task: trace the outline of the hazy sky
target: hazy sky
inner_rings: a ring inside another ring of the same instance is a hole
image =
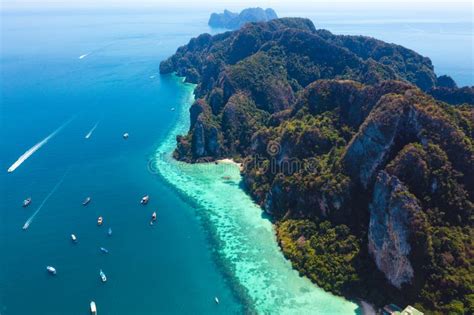
[[[1,5],[3,9],[8,8],[91,8],[122,7],[131,7],[139,9],[141,7],[178,7],[182,6],[203,7],[214,7],[218,9],[226,7],[235,9],[258,6],[263,7],[273,7],[288,8],[292,7],[296,9],[308,6],[316,7],[321,6],[335,6],[346,5],[355,7],[366,6],[386,6],[409,10],[414,6],[418,7],[429,6],[443,6],[448,9],[457,8],[461,8],[472,11],[472,2],[468,0],[447,1],[445,0],[365,0],[361,1],[353,0],[202,0],[198,1],[194,0],[103,0],[0,0]]]

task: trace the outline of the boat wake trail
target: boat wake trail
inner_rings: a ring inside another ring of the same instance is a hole
[[[85,58],[102,51],[119,42],[121,40],[119,39],[115,39],[117,40],[113,40],[95,49],[91,50],[88,52],[83,54],[78,57],[79,60],[85,59]]]
[[[93,127],[87,134],[85,137],[85,139],[89,139],[94,131],[98,125],[100,121],[97,121],[95,125]]]
[[[25,161],[45,144],[58,133],[68,124],[72,121],[73,118],[69,120],[45,138],[26,151],[25,153],[18,158],[18,160],[13,163],[8,170],[9,174],[10,173],[14,171]]]
[[[37,209],[32,215],[25,223],[23,227],[23,231],[24,230],[28,229],[29,226],[35,217],[39,212],[47,201],[55,192],[60,186],[64,180],[69,171],[69,168],[64,174],[59,181],[53,188],[41,203]]]

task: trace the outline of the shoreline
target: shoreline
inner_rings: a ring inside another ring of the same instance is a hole
[[[186,131],[190,123],[188,110],[194,99],[194,87],[180,105],[180,116],[177,120],[175,128],[171,130],[167,138],[156,150],[156,165],[159,175],[175,189],[197,206],[197,215],[203,218],[203,222],[216,246],[216,256],[226,272],[231,277],[233,285],[237,290],[236,294],[250,303],[249,307],[259,313],[271,313],[306,312],[357,314],[361,309],[359,304],[323,290],[306,277],[301,277],[298,272],[284,255],[277,241],[274,225],[262,216],[263,211],[241,187],[242,177],[240,171],[241,164],[230,158],[226,158],[206,163],[184,163],[169,156],[176,144],[176,135]],[[158,158],[162,153],[170,158],[165,160]]]
[[[238,167],[240,172],[242,172],[244,168],[244,167],[243,163],[236,162],[234,159],[230,158],[223,158],[225,159],[220,159],[215,161],[216,164],[225,164],[232,165]]]

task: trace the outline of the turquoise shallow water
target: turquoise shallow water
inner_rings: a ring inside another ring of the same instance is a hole
[[[270,222],[262,216],[262,212],[241,189],[238,169],[232,165],[186,165],[169,159],[176,134],[185,132],[189,125],[187,112],[192,99],[193,86],[184,84],[179,77],[158,75],[158,64],[192,37],[204,32],[214,32],[206,26],[209,9],[199,11],[173,10],[129,11],[111,10],[89,11],[1,11],[0,78],[0,251],[0,314],[87,314],[90,299],[96,300],[100,314],[233,314],[249,312],[280,314],[352,314],[358,311],[355,304],[324,292],[293,271],[278,249]],[[392,27],[371,29],[368,24],[336,24],[327,23],[330,30],[353,33],[378,34],[387,40],[396,41]],[[21,155],[70,119],[69,123],[11,174],[6,171]],[[145,194],[151,194],[150,204],[143,208],[138,201]],[[46,265],[53,265],[59,271],[55,278],[45,272]],[[158,223],[152,227],[148,225],[152,211],[158,211]],[[23,209],[20,203],[29,195],[34,199],[30,207]],[[105,285],[98,280],[100,267],[107,275],[109,281]],[[39,209],[28,230],[23,232],[22,225]],[[445,63],[442,57],[434,65],[449,68],[454,60]],[[87,195],[93,198],[87,208],[80,204]],[[104,227],[96,227],[98,215],[104,216]],[[462,48],[467,44],[463,33],[457,37]],[[109,255],[100,254],[100,245],[110,250]],[[69,238],[75,232],[79,241],[74,245]],[[121,138],[124,132],[131,133],[127,142]],[[97,124],[89,140],[83,138]],[[108,227],[113,229],[112,238],[105,235]],[[214,296],[219,296],[220,304],[215,305]],[[63,177],[63,182],[50,194]],[[431,49],[439,55],[444,51]],[[429,50],[429,41],[423,45]]]
[[[186,86],[189,90],[189,97],[182,106],[179,123],[159,147],[156,153],[155,170],[185,196],[197,205],[198,214],[204,220],[215,245],[216,255],[223,265],[224,270],[229,273],[237,291],[243,296],[258,313],[295,314],[353,314],[357,309],[357,305],[330,294],[315,286],[307,279],[299,276],[279,250],[270,221],[262,216],[262,211],[241,189],[241,178],[238,166],[230,163],[190,165],[173,160],[170,155],[175,146],[176,135],[184,133],[189,127],[188,109],[193,100],[192,86]]]

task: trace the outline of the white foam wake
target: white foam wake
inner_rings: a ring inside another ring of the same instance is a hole
[[[49,193],[41,203],[37,209],[32,215],[25,223],[23,227],[23,231],[24,230],[28,229],[29,226],[35,217],[39,212],[47,201],[55,192],[57,190],[64,180],[69,170],[69,168]]]
[[[85,139],[89,139],[94,131],[97,127],[100,121],[97,121],[96,123],[90,131],[86,134]]]
[[[24,154],[19,157],[17,161],[16,161],[9,167],[8,172],[10,173],[14,171],[25,161],[45,144],[58,133],[68,124],[72,121],[72,118],[69,120],[45,138],[26,151]]]

